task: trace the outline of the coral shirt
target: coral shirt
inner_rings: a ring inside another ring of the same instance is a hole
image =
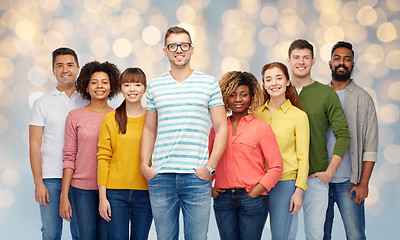
[[[215,183],[214,187],[226,189],[229,188],[246,188],[248,193],[257,183],[261,184],[268,190],[262,194],[266,195],[271,188],[274,187],[280,177],[283,170],[282,158],[279,150],[275,136],[269,124],[268,124],[250,114],[241,118],[235,135],[232,137],[232,124],[228,116],[229,135],[227,147],[216,168]],[[209,147],[211,152],[215,137],[215,130],[211,129],[209,140]],[[264,164],[268,165],[268,171],[265,172]]]

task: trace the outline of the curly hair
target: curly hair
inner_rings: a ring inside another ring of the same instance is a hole
[[[261,73],[262,75],[262,81],[264,84],[264,75],[267,70],[271,69],[276,68],[280,69],[287,80],[290,80],[288,70],[285,64],[284,64],[280,62],[273,62],[263,66]],[[294,88],[290,81],[289,86],[286,87],[285,98],[290,100],[292,104],[293,105],[298,108],[302,110],[304,110],[302,105],[298,98]],[[264,87],[263,91],[264,97],[264,103],[268,100],[270,99],[270,96]]]
[[[234,71],[230,71],[223,76],[219,83],[221,89],[222,97],[225,105],[226,113],[230,113],[231,111],[228,106],[227,101],[228,97],[235,91],[237,87],[243,85],[248,86],[250,92],[251,100],[249,110],[250,114],[251,113],[255,112],[257,108],[263,104],[263,96],[261,88],[259,83],[256,77],[252,74],[248,72]]]
[[[147,88],[146,77],[145,73],[140,69],[140,68],[137,67],[133,68],[127,68],[120,76],[120,83],[119,81],[120,86],[125,83],[139,83],[143,84],[145,88]],[[121,134],[125,134],[127,129],[127,121],[126,104],[126,100],[124,99],[120,106],[116,108],[115,113],[115,120],[118,126],[120,135]]]
[[[108,96],[108,99],[111,99],[119,93],[120,87],[119,80],[120,72],[116,65],[113,64],[106,61],[106,62],[101,63],[97,61],[93,61],[88,63],[83,66],[77,79],[76,87],[79,94],[81,94],[84,99],[90,100],[91,98],[90,94],[86,90],[93,74],[97,72],[103,72],[107,74],[109,78],[109,83],[111,87],[111,90]]]

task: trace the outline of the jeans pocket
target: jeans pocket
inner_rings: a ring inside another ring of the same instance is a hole
[[[328,188],[330,186],[328,185],[323,184],[319,178],[317,177],[315,177],[315,178],[319,184],[320,184]]]
[[[206,180],[201,178],[194,173],[193,172],[193,176],[199,180],[203,182],[208,182],[206,183],[210,182],[210,180]]]
[[[149,183],[156,178],[159,174],[157,172],[156,175],[155,175],[150,179],[147,181]]]

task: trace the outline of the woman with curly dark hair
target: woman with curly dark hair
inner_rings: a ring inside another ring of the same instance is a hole
[[[251,73],[235,71],[224,75],[219,83],[227,113],[233,114],[228,119],[229,135],[226,149],[216,168],[215,183],[212,193],[214,200],[214,211],[221,240],[241,239],[255,240],[260,239],[268,215],[267,194],[274,186],[282,173],[282,160],[275,136],[270,126],[262,120],[255,118],[252,114],[263,102],[261,88],[256,78]],[[215,137],[213,128],[210,133],[209,148],[212,148]],[[269,167],[266,174],[265,165]]]
[[[120,73],[118,69],[114,64],[107,62],[101,63],[97,61],[93,61],[83,66],[77,80],[77,91],[81,94],[84,99],[91,100],[87,106],[71,111],[66,118],[65,127],[65,143],[63,152],[64,170],[63,168],[62,187],[60,198],[60,216],[70,222],[71,214],[75,214],[78,226],[80,239],[109,239],[109,233],[106,221],[100,216],[98,211],[99,205],[99,195],[97,181],[97,148],[100,126],[105,115],[113,109],[108,105],[107,100],[115,96],[119,91],[119,77]],[[71,188],[71,201],[73,202],[74,212],[72,212],[70,203],[68,199],[68,193]]]
[[[302,197],[303,191],[307,189],[306,181],[307,183],[309,164],[308,158],[309,148],[309,125],[306,113],[303,111],[294,88],[291,84],[287,67],[282,63],[278,62],[274,62],[265,65],[262,70],[262,76],[264,91],[265,104],[256,111],[254,115],[264,121],[271,125],[276,137],[283,161],[284,170],[278,182],[268,195],[272,239],[290,239],[289,234],[292,223],[293,215],[297,213],[302,207]]]

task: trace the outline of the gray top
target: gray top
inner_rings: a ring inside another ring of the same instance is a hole
[[[363,167],[363,162],[368,161],[377,162],[378,138],[378,124],[376,111],[372,97],[364,89],[357,85],[352,80],[349,85],[345,89],[345,115],[351,139],[350,142],[350,149],[351,167],[352,171],[350,181],[355,184],[358,184],[361,178]],[[327,85],[331,86],[331,82]]]

